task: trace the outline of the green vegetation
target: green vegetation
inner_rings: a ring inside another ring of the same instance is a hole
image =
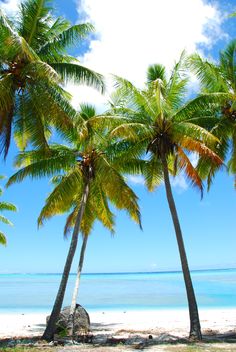
[[[16,142],[20,149],[24,149],[30,141],[36,148],[47,148],[47,141],[54,127],[57,131],[66,133],[72,125],[72,120],[76,113],[69,102],[70,96],[62,87],[62,83],[70,81],[91,85],[103,91],[104,87],[102,76],[80,65],[74,57],[67,54],[67,49],[74,45],[79,44],[82,39],[86,38],[93,28],[89,23],[71,26],[69,22],[62,18],[53,18],[49,0],[28,0],[20,5],[17,17],[9,20],[0,10],[0,111],[1,118],[0,129],[0,153],[4,152],[5,159],[10,145],[12,129],[14,129]]]
[[[74,294],[71,307],[71,318],[74,314],[80,275],[82,269],[84,254],[88,238],[95,220],[99,220],[105,227],[114,232],[114,216],[110,208],[109,202],[119,209],[124,209],[140,225],[140,215],[136,196],[118,172],[125,160],[111,151],[115,148],[116,142],[112,142],[100,127],[92,127],[91,122],[96,126],[96,118],[94,109],[90,106],[84,105],[82,108],[73,130],[71,130],[71,147],[60,145],[52,145],[46,150],[22,152],[15,163],[19,166],[25,166],[9,179],[8,184],[21,181],[27,176],[36,177],[42,177],[55,174],[53,180],[56,185],[53,191],[48,197],[39,217],[38,222],[40,226],[44,220],[61,213],[70,212],[65,227],[65,235],[73,228],[71,243],[58,292],[48,325],[43,338],[49,340],[53,337],[56,321],[60,312],[72,262],[77,246],[79,230],[83,235],[83,243]]]
[[[49,321],[43,337],[48,340],[52,340],[56,321],[61,309],[73,258],[76,251],[79,232],[83,235],[83,242],[74,294],[71,307],[71,317],[74,312],[78,288],[88,236],[96,219],[114,233],[114,217],[109,204],[126,211],[140,225],[140,214],[136,196],[126,183],[123,174],[142,174],[148,190],[152,191],[164,181],[166,195],[174,226],[183,270],[190,315],[190,337],[199,341],[202,337],[197,304],[190,274],[182,233],[169,178],[183,172],[193,185],[203,193],[203,180],[207,179],[209,187],[216,172],[231,153],[227,170],[236,175],[236,78],[235,63],[236,41],[232,41],[220,55],[219,64],[213,64],[196,54],[187,59],[183,53],[168,77],[164,66],[158,64],[148,67],[147,80],[144,89],[139,89],[124,78],[116,77],[116,90],[112,97],[111,109],[102,115],[97,115],[93,106],[83,105],[78,113],[70,104],[70,95],[62,86],[69,81],[90,85],[104,92],[104,83],[101,75],[80,65],[75,58],[67,53],[68,48],[80,43],[94,28],[88,23],[71,26],[67,20],[53,17],[49,0],[26,0],[21,4],[17,18],[13,20],[0,13],[0,151],[6,159],[10,145],[12,130],[20,152],[16,160],[16,166],[22,168],[9,179],[8,185],[22,181],[28,176],[35,178],[50,176],[55,187],[47,199],[38,220],[39,225],[57,214],[68,213],[64,234],[72,232],[71,241],[59,289]],[[186,101],[188,79],[187,68],[192,69],[201,82],[201,93],[191,100]],[[50,138],[53,130],[62,140],[61,144],[50,144]],[[13,204],[0,202],[0,210],[17,210]],[[184,346],[182,351],[202,351],[200,346]],[[198,166],[194,166],[191,160],[193,154],[198,156]],[[6,236],[0,232],[0,244],[6,244]],[[0,221],[11,224],[4,216],[0,216]],[[22,349],[26,351],[37,351],[37,349]],[[175,345],[168,350],[176,350]]]
[[[17,209],[15,205],[11,203],[7,202],[0,202],[0,212],[7,211],[17,211]],[[12,222],[5,217],[6,216],[0,215],[0,222],[7,225],[13,226]],[[7,243],[6,235],[1,231],[0,232],[0,244],[2,245],[6,245]],[[0,189],[0,196],[1,196],[3,192],[1,186]],[[3,179],[4,177],[0,175],[0,179]]]
[[[205,94],[186,103],[184,99],[188,81],[182,73],[184,65],[184,52],[179,61],[173,69],[168,80],[164,66],[158,65],[148,67],[146,89],[142,90],[136,88],[127,80],[116,77],[117,85],[116,105],[113,110],[116,115],[111,117],[104,117],[105,121],[112,118],[113,122],[117,119],[117,125],[111,133],[112,136],[129,143],[127,150],[129,156],[133,154],[133,159],[127,160],[122,171],[128,173],[139,173],[143,175],[148,189],[152,191],[164,180],[168,202],[175,230],[181,261],[188,301],[190,318],[190,338],[201,339],[201,331],[196,300],[190,274],[180,225],[170,183],[170,174],[175,175],[180,171],[184,172],[194,186],[198,187],[202,193],[202,181],[196,169],[192,164],[189,156],[191,152],[203,157],[211,165],[221,165],[222,161],[214,151],[215,145],[220,141],[204,128],[196,124],[195,118],[199,110],[208,108],[209,104],[218,97]],[[142,159],[145,152],[147,157]]]
[[[230,42],[225,50],[220,52],[219,63],[217,64],[211,62],[203,59],[197,53],[190,58],[190,67],[200,80],[202,93],[206,92],[213,95],[218,93],[219,99],[212,104],[208,110],[203,110],[202,115],[203,115],[198,121],[201,125],[205,127],[219,138],[220,142],[217,146],[217,153],[228,165],[228,171],[233,174],[236,174],[236,90],[236,69],[235,65],[236,39]],[[207,178],[209,187],[216,172],[219,168],[219,166],[210,164],[203,158],[201,158],[198,167],[201,177]]]

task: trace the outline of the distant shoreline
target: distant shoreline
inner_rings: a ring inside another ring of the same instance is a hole
[[[138,274],[136,275],[145,274],[182,274],[182,270],[172,270],[168,271],[147,271],[127,272],[110,272],[86,273],[82,273],[82,275],[129,275],[133,275]],[[191,273],[196,273],[221,271],[225,271],[236,270],[236,267],[231,267],[229,268],[220,268],[200,269],[193,269],[192,268]],[[62,273],[35,273],[20,273],[15,272],[17,273],[0,273],[0,275],[62,275]],[[76,275],[76,273],[72,272],[74,273],[70,273],[70,275]]]

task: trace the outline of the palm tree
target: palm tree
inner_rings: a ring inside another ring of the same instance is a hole
[[[143,90],[138,89],[130,82],[124,79],[116,77],[117,90],[115,94],[115,100],[112,117],[103,117],[104,121],[110,121],[114,125],[117,118],[117,127],[113,129],[112,136],[123,142],[123,154],[127,156],[126,162],[123,166],[122,171],[128,173],[143,173],[147,187],[151,191],[164,180],[165,189],[177,240],[188,301],[190,320],[190,338],[201,340],[201,331],[197,304],[191,278],[180,224],[171,188],[170,173],[175,176],[179,169],[185,173],[192,185],[203,191],[203,185],[197,171],[191,163],[189,156],[193,153],[203,156],[217,165],[222,164],[221,160],[211,149],[218,140],[205,129],[195,124],[196,112],[206,107],[209,96],[204,94],[186,103],[183,103],[187,82],[187,78],[182,73],[184,62],[184,54],[180,60],[174,67],[168,80],[165,69],[162,65],[153,65],[149,67],[147,75],[147,87]],[[217,100],[217,94],[210,97],[211,101]],[[136,160],[143,157],[146,152],[147,156],[141,160]]]
[[[67,49],[73,45],[79,44],[93,29],[92,25],[85,23],[71,26],[70,22],[60,17],[55,19],[52,14],[51,1],[47,0],[26,0],[20,4],[18,15],[13,19],[9,19],[0,9],[0,152],[4,152],[4,157],[6,158],[10,144],[13,126],[15,131],[15,138],[19,148],[24,149],[29,141],[36,147],[47,147],[47,140],[53,126],[60,131],[67,131],[72,125],[72,120],[77,114],[70,105],[68,100],[70,96],[61,86],[69,81],[87,84],[103,90],[104,84],[101,75],[78,64],[77,60],[72,56],[67,54]]]
[[[42,225],[45,220],[57,214],[71,211],[66,223],[66,231],[72,226],[73,230],[71,242],[60,285],[51,315],[45,331],[43,335],[44,339],[48,340],[52,339],[55,328],[56,321],[60,312],[65,292],[67,282],[72,262],[77,246],[78,236],[80,229],[84,235],[84,248],[85,250],[86,239],[91,230],[92,225],[96,219],[100,220],[104,225],[111,229],[113,228],[113,216],[109,206],[108,200],[117,208],[126,210],[133,219],[140,224],[140,215],[136,196],[128,186],[119,172],[118,164],[122,162],[117,155],[117,159],[112,151],[114,149],[111,142],[99,127],[95,128],[90,124],[91,108],[83,108],[84,111],[80,115],[78,126],[75,126],[71,134],[71,147],[60,145],[50,146],[50,150],[40,151],[23,152],[18,157],[17,166],[25,166],[9,179],[8,186],[14,182],[21,182],[26,176],[37,177],[46,176],[54,174],[58,174],[54,180],[57,183],[54,189],[47,199],[38,220],[38,224]],[[81,117],[84,121],[83,127],[80,125]],[[82,269],[82,258],[80,264],[80,269]],[[85,114],[85,110],[90,113]]]
[[[5,211],[17,211],[17,210],[16,206],[11,203],[7,202],[0,202],[0,212]],[[0,222],[1,222],[8,225],[13,226],[12,222],[5,217],[6,216],[0,215]],[[7,242],[5,234],[1,231],[0,232],[0,244],[5,245],[7,244]],[[0,197],[2,194],[2,190],[0,187]],[[0,175],[0,179],[3,179],[4,177]]]
[[[223,160],[228,160],[228,169],[231,173],[236,174],[236,90],[236,40],[232,40],[228,45],[225,50],[220,52],[219,61],[217,64],[201,58],[201,56],[197,54],[192,55],[190,59],[190,67],[200,80],[202,92],[213,93],[218,92],[218,95],[225,96],[225,99],[215,102],[208,111],[204,111],[203,113],[207,118],[208,123],[205,127],[220,139],[221,143],[218,145],[217,152]],[[218,166],[209,164],[204,158],[200,158],[198,168],[201,176],[208,179],[208,185],[209,187],[218,168]],[[203,117],[198,123],[205,124],[205,119]]]

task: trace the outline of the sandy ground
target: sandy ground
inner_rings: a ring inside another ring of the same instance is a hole
[[[93,334],[128,337],[130,334],[139,333],[143,335],[147,335],[151,334],[156,335],[165,334],[183,337],[188,337],[189,325],[188,310],[159,310],[157,311],[138,311],[116,312],[96,312],[90,313],[91,325],[91,329]],[[28,314],[0,314],[0,339],[13,337],[34,336],[41,335],[45,328],[46,314],[40,313]],[[223,309],[221,310],[201,310],[200,315],[202,330],[203,334],[226,333],[231,333],[236,331],[236,309]]]

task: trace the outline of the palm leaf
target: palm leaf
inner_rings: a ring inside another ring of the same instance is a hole
[[[133,220],[137,222],[141,226],[141,221],[139,209],[137,202],[137,197],[133,191],[128,187],[123,178],[108,162],[104,157],[99,158],[99,164],[97,160],[98,176],[98,182],[100,182],[103,189],[105,193],[112,203],[119,209],[123,209],[127,211]]]
[[[212,63],[206,60],[203,60],[200,55],[196,54],[195,54],[190,57],[190,67],[195,74],[196,74],[205,90],[203,91],[212,92],[217,92],[215,91],[223,92],[227,92],[228,90],[228,86],[226,82],[221,75],[219,67],[218,67]]]
[[[0,222],[4,222],[3,223],[8,225],[13,226],[12,222],[5,217],[1,215],[0,216]]]
[[[194,168],[189,159],[182,149],[179,146],[177,150],[179,158],[178,161],[180,168],[180,169],[184,169],[186,175],[191,182],[191,184],[199,188],[201,192],[201,198],[203,195],[203,188],[202,181],[196,169]]]
[[[200,111],[208,109],[211,107],[211,104],[215,104],[219,107],[230,99],[231,95],[227,93],[204,93],[206,94],[202,94],[188,102],[180,108],[173,115],[173,120],[177,121],[181,121],[192,118],[196,113],[196,111]]]
[[[49,57],[53,51],[55,54],[55,60],[58,55],[58,60],[59,58],[58,53],[63,52],[66,48],[76,44],[81,40],[87,37],[90,32],[94,31],[94,27],[88,23],[79,24],[72,26],[67,22],[59,18],[53,25],[48,32],[47,35],[49,37],[49,41],[44,44],[38,51],[39,57],[43,56],[45,58]]]
[[[19,29],[20,32],[30,46],[37,49],[42,39],[45,30],[50,22],[51,18],[49,13],[50,9],[48,5],[50,0],[27,0],[23,3],[21,3],[20,12],[21,17],[20,21],[21,25]]]
[[[184,50],[181,54],[179,61],[176,63],[171,73],[171,77],[166,85],[166,94],[168,97],[168,101],[172,107],[176,109],[180,106],[186,93],[188,80],[184,71],[184,69],[186,65],[186,54]]]
[[[129,123],[123,124],[117,127],[111,132],[111,136],[122,137],[132,141],[136,141],[139,138],[141,133],[142,139],[147,139],[152,137],[153,135],[153,129],[148,126],[144,124],[140,123],[131,122]]]
[[[188,137],[184,137],[181,141],[181,147],[185,148],[189,151],[196,152],[201,156],[209,158],[216,166],[222,165],[223,161],[222,160],[212,149],[208,148],[205,144]]]
[[[38,56],[22,36],[18,35],[16,31],[12,28],[12,24],[3,13],[0,8],[0,35],[1,37],[0,56],[2,62],[5,59],[13,61],[15,57],[19,56],[20,57],[30,61],[39,60]]]
[[[67,171],[72,162],[73,165],[76,156],[71,153],[66,152],[63,150],[58,152],[51,149],[42,152],[36,153],[28,152],[22,153],[17,157],[16,161],[16,165],[21,165],[25,164],[26,166],[20,170],[10,177],[7,183],[7,187],[16,182],[20,182],[27,177],[35,178],[39,178],[47,176],[52,176],[57,173],[59,173],[63,170]],[[38,160],[43,153],[44,159]]]
[[[103,93],[105,89],[105,87],[102,75],[95,72],[81,65],[70,63],[50,63],[50,64],[61,77],[64,82],[72,81],[72,82],[81,84],[85,84],[93,87],[100,90],[102,94]]]
[[[152,155],[147,163],[147,161],[146,160],[145,165],[143,172],[143,174],[145,181],[145,183],[147,187],[150,192],[154,191],[156,187],[160,185],[163,181],[163,175],[161,161],[154,155]]]
[[[5,211],[3,210],[12,211],[17,211],[17,208],[14,204],[6,202],[0,202],[0,211]]]
[[[68,211],[76,200],[76,198],[82,199],[83,185],[83,179],[80,171],[77,169],[64,176],[61,182],[55,187],[53,191],[49,196],[46,201],[46,203],[41,212],[38,219],[38,225],[41,226],[45,220],[50,218],[55,215],[63,213],[66,211]]]
[[[165,67],[162,65],[159,64],[149,65],[147,72],[147,83],[149,84],[157,80],[158,79],[163,80],[161,81],[166,81],[166,74]]]
[[[7,243],[7,242],[6,238],[4,234],[5,233],[0,232],[0,244],[4,245],[5,247]]]
[[[229,44],[225,50],[220,53],[220,61],[221,79],[224,80],[225,84],[229,83],[226,92],[230,87],[233,88],[233,91],[236,92],[236,40],[232,40]]]

